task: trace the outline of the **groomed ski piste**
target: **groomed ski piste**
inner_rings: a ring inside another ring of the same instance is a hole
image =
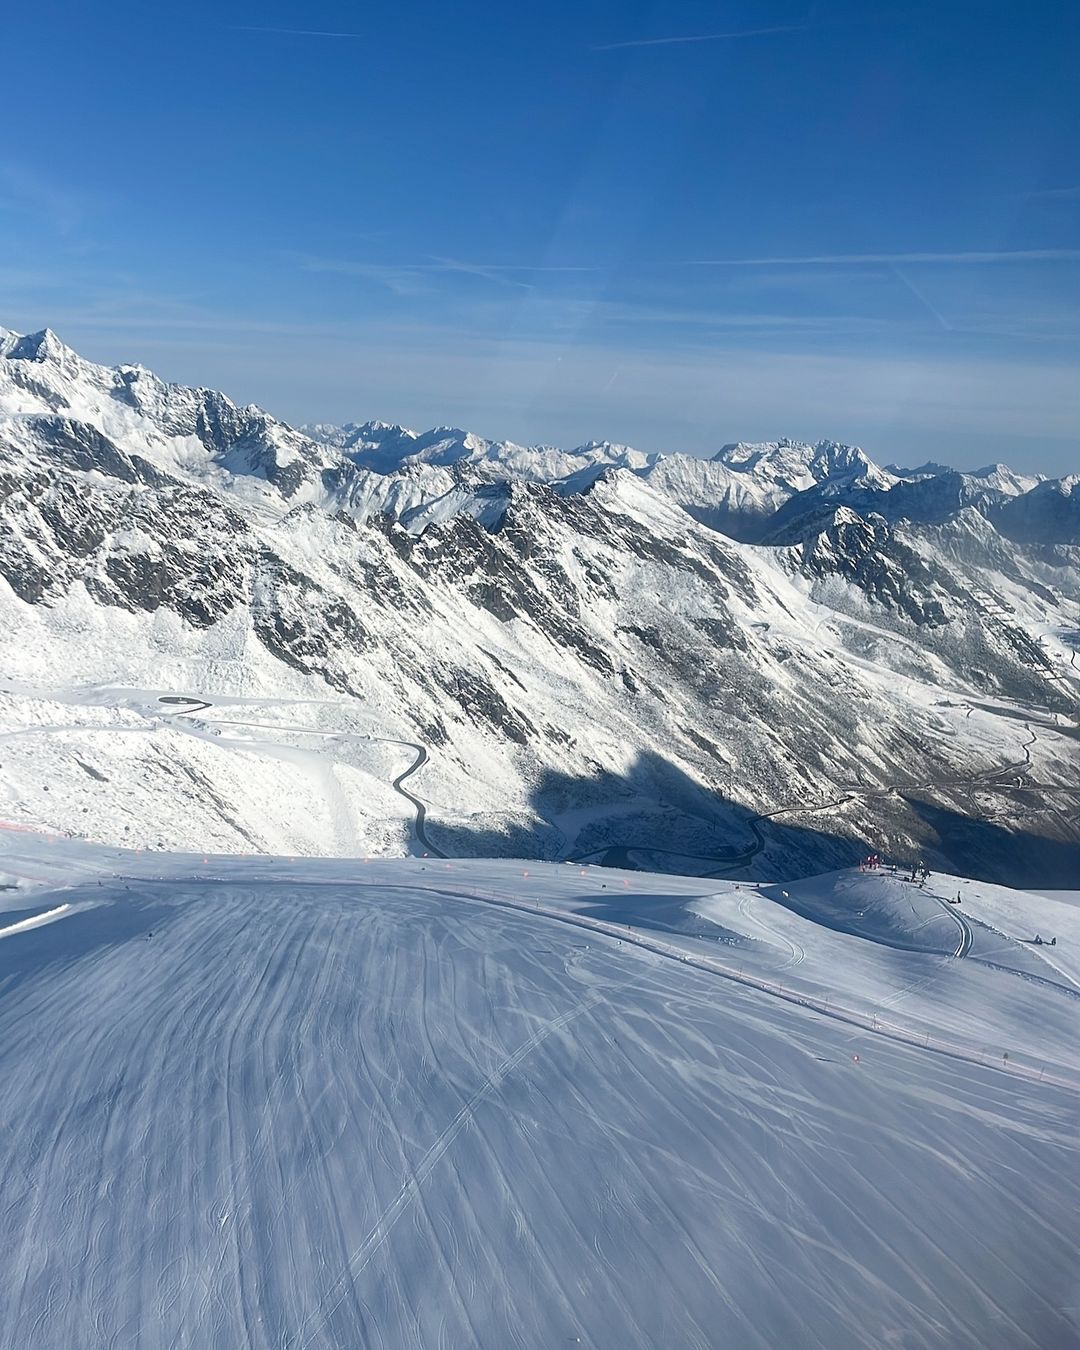
[[[1025,893],[938,875],[922,886],[891,870],[849,871],[785,885],[723,883],[582,866],[426,858],[326,860],[133,852],[9,827],[0,831],[0,1308],[2,1350],[120,1347],[309,1350],[348,1347],[996,1347],[1066,1348],[1080,1338],[1080,896]]]

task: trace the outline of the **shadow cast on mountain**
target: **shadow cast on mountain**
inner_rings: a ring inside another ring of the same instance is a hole
[[[968,816],[935,802],[905,794],[905,802],[927,826],[927,853],[939,859],[939,865],[959,875],[1019,888],[1075,888],[1080,882],[1080,840],[1056,837],[1023,829],[1008,829],[994,821]]]
[[[777,879],[848,866],[867,851],[866,845],[828,832],[777,823],[761,824],[755,812],[698,783],[679,767],[652,751],[639,754],[627,770],[620,772],[596,766],[591,774],[576,776],[548,770],[537,781],[530,798],[531,818],[489,817],[474,825],[427,816],[426,831],[432,845],[450,857],[502,856],[595,863],[624,869],[696,874],[735,880],[753,874]]]
[[[659,754],[644,751],[622,772],[595,765],[591,774],[571,775],[548,769],[539,778],[530,797],[531,813],[517,817],[488,816],[474,823],[427,817],[427,833],[433,847],[450,857],[503,857],[580,862],[630,870],[691,874],[723,879],[789,880],[853,865],[868,852],[889,853],[876,837],[858,838],[848,826],[812,828],[767,818],[705,786]],[[924,855],[936,868],[1005,885],[1046,888],[1075,886],[1080,875],[1080,841],[1001,825],[907,793],[903,804],[923,826],[923,839],[896,859],[904,864]],[[888,819],[880,820],[881,838],[888,833]]]

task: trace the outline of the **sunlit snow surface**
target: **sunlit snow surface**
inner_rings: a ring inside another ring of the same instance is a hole
[[[0,1347],[535,1347],[1069,1347],[1080,1337],[1080,909],[1074,901],[939,878],[922,890],[893,874],[846,872],[781,889],[530,863],[276,859],[128,853],[8,829],[0,838],[0,1032]],[[949,954],[964,924],[977,931],[963,959]],[[942,902],[959,891],[963,921],[954,926]],[[1035,933],[1059,939],[1051,950],[1026,944]]]

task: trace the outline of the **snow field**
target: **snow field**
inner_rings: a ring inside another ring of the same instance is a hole
[[[744,887],[569,866],[424,860],[335,862],[125,853],[11,831],[0,833],[0,915],[72,908],[45,925],[0,934],[0,1048],[6,1150],[0,1164],[0,1229],[6,1254],[0,1347],[95,1345],[235,1347],[637,1345],[1036,1347],[1068,1344],[1076,1335],[1080,1092],[959,1054],[935,1053],[770,994],[826,987],[838,1003],[885,1001],[917,967],[939,981],[879,1010],[901,1027],[980,1013],[979,980],[1020,999],[998,1027],[1068,1004],[1068,996],[973,962],[899,950],[825,928]],[[970,909],[1025,923],[1040,897],[973,894]],[[741,964],[758,988],[707,968]],[[850,874],[815,884],[833,898]]]

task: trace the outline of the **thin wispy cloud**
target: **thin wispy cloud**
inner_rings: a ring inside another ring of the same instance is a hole
[[[680,36],[672,36],[627,40],[592,46],[592,51],[607,51],[633,48],[714,42],[806,31],[807,24],[799,25],[783,25],[744,30]]]
[[[1033,191],[1027,195],[1032,199],[1041,200],[1080,200],[1080,185],[1070,186]]]
[[[586,265],[548,265],[492,263],[477,263],[432,255],[431,260],[405,265],[419,271],[458,271],[477,274],[483,276],[522,273],[589,273],[602,270],[594,266]]]
[[[1045,249],[996,250],[990,251],[837,254],[788,257],[781,256],[690,260],[687,265],[713,267],[815,266],[820,265],[881,265],[892,266],[908,264],[991,264],[995,263],[1080,261],[1080,248],[1051,248]]]
[[[569,265],[565,266],[497,263],[492,264],[435,255],[422,260],[404,263],[386,263],[322,257],[308,254],[293,255],[303,271],[341,274],[379,284],[400,295],[421,295],[431,292],[433,278],[441,274],[471,276],[502,286],[530,290],[533,284],[525,279],[530,273],[561,274],[591,273],[600,269],[589,266]]]
[[[451,258],[434,257],[430,263],[419,265],[415,270],[422,272],[433,272],[454,273],[473,276],[500,284],[520,287],[526,289],[531,289],[529,283],[519,280],[509,268],[472,263]]]
[[[577,264],[571,265],[505,264],[480,264],[462,263],[452,259],[435,259],[428,267],[434,270],[473,270],[480,266],[485,272],[500,273],[593,273],[604,270],[598,266]]]
[[[748,312],[701,308],[664,308],[649,304],[602,300],[586,303],[585,312],[598,328],[636,328],[651,338],[660,324],[667,328],[683,328],[690,332],[705,330],[746,330],[753,331],[861,333],[891,331],[900,326],[898,320],[885,316],[831,313],[826,314],[765,312]],[[549,304],[558,305],[560,301],[554,300]]]
[[[403,297],[414,297],[428,294],[431,288],[430,281],[416,268],[398,266],[344,259],[325,258],[301,254],[296,260],[302,270],[307,272],[335,274],[373,283]]]
[[[226,25],[227,31],[258,33],[338,39],[362,39],[368,35],[352,32],[346,32],[315,30],[303,30],[290,28],[255,26]]]

